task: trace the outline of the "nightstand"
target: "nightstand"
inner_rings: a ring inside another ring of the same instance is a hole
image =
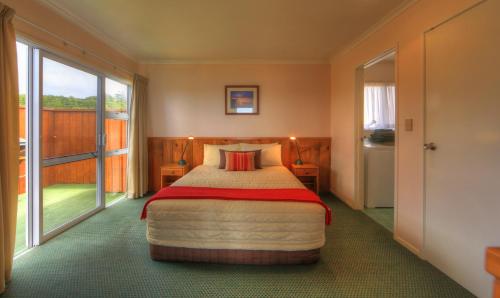
[[[319,167],[314,164],[305,164],[301,165],[291,164],[291,170],[294,175],[308,188],[319,194]]]
[[[161,174],[161,188],[171,185],[174,182],[183,176],[188,172],[189,172],[189,166],[188,164],[184,165],[179,165],[175,163],[171,163],[163,166],[162,165],[160,170]]]

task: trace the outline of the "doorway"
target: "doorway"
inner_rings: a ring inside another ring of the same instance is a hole
[[[394,229],[395,183],[395,144],[396,108],[395,50],[389,50],[358,69],[359,73],[357,82],[359,86],[357,127],[359,141],[357,146],[358,154],[358,205],[364,213],[392,233]]]

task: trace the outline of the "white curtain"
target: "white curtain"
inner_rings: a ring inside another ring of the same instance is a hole
[[[384,129],[395,129],[395,84],[366,83],[364,89],[364,126],[365,130]]]

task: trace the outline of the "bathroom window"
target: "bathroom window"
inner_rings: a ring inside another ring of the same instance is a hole
[[[395,129],[395,84],[374,84],[366,83],[364,89],[364,126],[365,130],[386,129]]]

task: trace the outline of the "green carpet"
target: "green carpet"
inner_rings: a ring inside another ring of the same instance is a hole
[[[56,184],[43,188],[44,214],[44,232],[48,232],[77,217],[95,208],[96,206],[96,186],[91,184]],[[15,252],[18,253],[26,248],[26,241],[25,237],[26,227],[26,194],[22,194],[18,196],[18,207],[16,233],[16,243]],[[107,205],[123,196],[123,193],[105,193],[105,199]]]
[[[39,247],[30,251],[15,261],[12,281],[3,297],[455,297],[473,297],[470,293],[429,264],[423,261],[392,240],[392,234],[359,211],[353,211],[338,200],[324,198],[333,210],[333,224],[327,228],[327,245],[322,249],[319,263],[312,265],[274,266],[226,265],[154,262],[149,258],[147,242],[145,236],[145,223],[139,220],[139,214],[145,200],[129,200],[123,201],[103,211]]]
[[[363,214],[364,213],[371,218],[376,222],[381,225],[392,233],[393,232],[394,220],[394,208],[366,208],[364,209],[363,210]]]

